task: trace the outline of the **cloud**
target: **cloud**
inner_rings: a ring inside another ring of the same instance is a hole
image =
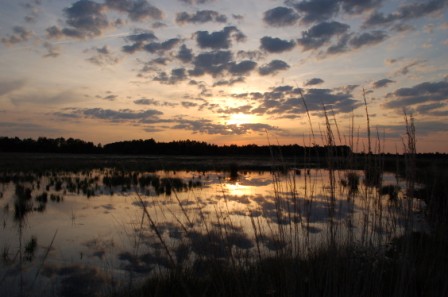
[[[350,45],[354,47],[355,49],[368,45],[374,45],[379,43],[385,40],[388,36],[386,32],[377,30],[377,31],[368,32],[358,35],[354,37],[350,40]]]
[[[355,35],[352,33],[345,33],[339,36],[337,42],[326,49],[326,54],[332,55],[347,52],[361,48],[367,46],[372,46],[377,44],[385,40],[389,37],[385,31],[375,30],[377,31],[367,32]],[[316,45],[319,45],[319,40],[317,40]]]
[[[447,103],[443,102],[434,102],[434,103],[418,105],[415,109],[415,111],[420,114],[424,114],[435,115],[437,112],[437,110],[444,109],[446,106],[447,108]],[[444,110],[445,114],[446,116],[448,112],[448,110]]]
[[[336,44],[334,44],[327,49],[326,53],[331,55],[336,54],[343,53],[349,51],[350,49],[348,45],[349,41],[353,34],[347,33],[340,36],[337,41]]]
[[[414,86],[409,88],[401,88],[392,93],[387,94],[386,98],[390,100],[384,104],[384,107],[393,109],[400,108],[400,109],[412,107],[414,105],[442,102],[448,102],[448,81],[440,81],[438,82],[425,82]]]
[[[104,47],[95,47],[91,49],[95,52],[95,55],[86,60],[96,65],[101,66],[113,65],[117,64],[120,60],[119,58],[114,56],[107,45],[102,46]]]
[[[31,92],[15,94],[11,94],[9,97],[11,103],[15,105],[28,104],[39,106],[46,105],[60,105],[75,102],[79,102],[83,100],[83,96],[76,92],[72,90],[64,90],[42,89],[36,92]]]
[[[39,137],[42,135],[54,135],[58,134],[60,135],[66,131],[61,130],[53,127],[49,127],[38,124],[31,122],[0,122],[0,127],[2,131],[2,135],[4,133],[16,136],[21,136],[17,133],[23,134],[25,138],[26,137],[30,137],[30,133],[39,133],[39,135],[34,135]]]
[[[241,59],[245,59],[256,60],[262,59],[263,55],[263,52],[257,50],[251,51],[249,51],[239,50],[236,54],[237,57]]]
[[[14,80],[10,81],[0,81],[0,96],[13,92],[20,89],[25,85],[25,81],[23,80]]]
[[[183,101],[182,103],[181,101],[181,104],[183,107],[188,109],[189,108],[196,107],[199,105],[196,103],[187,101]]]
[[[163,84],[175,84],[179,82],[183,81],[187,79],[187,73],[185,69],[183,68],[177,68],[171,70],[171,74],[169,75],[165,72],[160,72],[155,78],[154,76],[154,81],[158,81]]]
[[[238,77],[227,80],[219,80],[215,82],[214,81],[213,87],[218,86],[231,86],[237,83],[240,83],[245,82],[245,81],[244,77]]]
[[[158,101],[154,99],[141,98],[141,99],[134,100],[133,103],[139,105],[145,105],[162,106],[173,107],[178,105],[177,103],[163,102]]]
[[[368,11],[372,9],[377,8],[382,4],[383,0],[365,0],[361,1],[357,0],[338,0],[341,4],[341,8],[346,12],[350,14],[360,14],[366,11]]]
[[[279,7],[274,8],[269,10],[264,13],[263,21],[267,24],[274,27],[280,27],[294,25],[300,17],[297,13],[295,13],[293,9],[279,6]]]
[[[315,0],[311,1],[302,1],[294,4],[295,9],[299,12],[303,14],[301,22],[307,24],[314,22],[323,21],[330,19],[338,13],[339,9],[339,5],[338,1],[332,0]]]
[[[149,19],[160,20],[163,16],[163,12],[145,0],[106,0],[104,4],[88,0],[79,0],[63,10],[66,17],[65,23],[69,26],[61,29],[59,26],[51,26],[47,28],[47,34],[49,38],[57,38],[66,37],[82,39],[89,38],[101,35],[104,30],[112,26],[117,26],[123,23],[122,19],[118,19],[114,22],[110,23],[107,17],[106,12],[108,9],[127,13],[128,18],[134,21],[143,21]]]
[[[209,33],[208,31],[197,31],[195,34],[197,43],[200,48],[205,49],[203,48],[220,49],[228,49],[231,45],[231,37],[237,41],[244,41],[246,37],[240,30],[233,26],[229,26],[222,29],[224,30]]]
[[[220,74],[228,68],[228,64],[232,61],[232,55],[230,51],[213,51],[209,52],[205,52],[200,54],[195,57],[193,63],[195,67],[193,70],[189,71],[190,75],[197,76],[202,75],[206,73],[210,74],[213,76]]]
[[[45,42],[44,41],[43,46],[47,51],[47,53],[42,57],[46,58],[49,57],[54,58],[58,57],[60,54],[60,47],[56,46],[53,44],[49,42]]]
[[[155,106],[159,105],[159,102],[153,99],[152,99],[140,98],[142,99],[133,100],[134,104],[143,105],[155,105]]]
[[[257,65],[257,63],[253,61],[247,60],[237,63],[233,62],[229,64],[229,68],[228,71],[233,75],[246,75],[252,71]]]
[[[73,28],[63,29],[62,32],[64,35],[72,37],[89,37],[101,35],[103,29],[107,28],[109,25],[108,19],[104,13],[105,8],[104,5],[88,0],[80,0],[74,3],[73,3],[71,7],[63,9],[67,18],[65,23]]]
[[[14,26],[13,29],[13,34],[8,36],[7,38],[2,38],[1,41],[4,44],[8,46],[14,45],[18,43],[25,42],[27,42],[33,35],[33,33],[25,28],[21,26]]]
[[[334,21],[330,22],[322,22],[316,25],[312,26],[309,30],[302,32],[302,38],[297,40],[298,44],[305,50],[316,49],[330,42],[333,36],[337,36],[341,35],[345,33],[349,30],[350,26],[346,24],[341,23]]]
[[[106,0],[105,4],[108,8],[113,9],[119,11],[128,13],[128,17],[133,21],[141,21],[149,19],[158,20],[163,19],[163,13],[162,11],[145,0]]]
[[[305,81],[305,86],[309,86],[321,84],[325,81],[320,78],[313,78],[311,79],[306,82]]]
[[[424,63],[424,61],[415,61],[411,62],[402,67],[393,74],[398,75],[405,75],[409,74],[412,68],[414,68],[414,67]]]
[[[40,11],[39,7],[41,4],[41,2],[39,1],[34,1],[32,2],[20,4],[27,10],[28,10],[28,14],[24,18],[27,23],[35,23]]]
[[[305,99],[309,110],[322,111],[322,104],[324,104],[328,107],[332,108],[336,112],[340,112],[344,113],[351,112],[362,104],[353,98],[351,94],[346,92],[340,92],[336,89],[308,89],[305,94]]]
[[[72,113],[82,116],[86,118],[106,120],[114,122],[134,121],[141,122],[146,120],[150,120],[159,116],[163,114],[161,111],[150,109],[138,111],[128,109],[116,110],[97,108],[88,108],[86,109],[74,109]]]
[[[387,26],[392,24],[396,22],[405,21],[422,17],[431,14],[441,12],[443,8],[447,5],[447,1],[443,0],[431,0],[429,1],[425,1],[401,5],[396,12],[391,13],[386,15],[384,13],[378,12],[373,13],[364,23],[364,27],[383,25]]]
[[[266,36],[260,39],[261,44],[260,47],[261,49],[271,53],[278,53],[291,50],[294,48],[295,44],[293,40],[289,41],[280,39],[281,38],[275,38]]]
[[[143,49],[148,52],[153,53],[158,53],[160,54],[173,48],[180,42],[180,39],[176,38],[172,38],[160,43],[156,42],[152,42],[143,46]]]
[[[132,44],[123,46],[122,49],[123,52],[131,54],[143,49],[145,45],[149,44],[150,41],[153,41],[159,39],[150,31],[143,31],[145,32],[141,32],[131,35],[127,36],[125,39],[128,41],[133,42]]]
[[[193,58],[193,54],[191,49],[187,48],[187,47],[184,43],[180,48],[176,56],[178,59],[185,63],[186,63],[190,62]]]
[[[214,0],[178,0],[178,1],[188,4],[192,5],[201,4],[210,3],[216,1]]]
[[[377,89],[378,88],[387,87],[390,83],[394,83],[395,81],[388,79],[380,79],[382,80],[375,81],[373,84],[373,88]]]
[[[265,130],[274,131],[282,131],[277,127],[266,124],[258,123],[251,123],[236,125],[235,123],[234,125],[218,124],[206,119],[196,120],[191,120],[179,119],[177,124],[171,128],[182,130],[187,130],[192,131],[195,133],[207,134],[216,135],[214,134],[223,135],[240,135],[247,134],[253,132],[265,132]]]
[[[158,39],[154,34],[153,32],[149,31],[143,31],[139,32],[137,31],[136,33],[128,36],[125,38],[128,40],[135,43],[142,42],[142,43],[144,42],[156,40]]]
[[[254,107],[251,111],[252,114],[263,115],[274,115],[283,118],[294,118],[299,117],[306,112],[300,93],[301,91],[303,94],[309,111],[316,111],[320,114],[323,104],[337,112],[345,113],[350,112],[363,104],[354,99],[351,93],[347,92],[342,92],[338,89],[306,89],[304,90],[290,86],[282,86],[273,89],[272,91],[263,93],[262,96],[258,96],[256,101],[261,103],[259,105]]]
[[[114,100],[118,98],[118,96],[116,95],[111,95],[113,94],[109,95],[108,95],[104,97],[102,97],[102,99],[110,101],[116,101]]]
[[[289,69],[290,67],[287,63],[281,60],[273,60],[267,64],[264,65],[259,68],[259,74],[262,75],[272,75],[277,73],[280,71]]]
[[[212,22],[223,23],[227,22],[227,17],[224,15],[218,13],[218,12],[210,10],[202,10],[200,11],[195,12],[197,13],[191,14],[184,12],[178,13],[176,16],[176,22],[179,24],[192,23],[196,24],[197,23],[201,23]]]

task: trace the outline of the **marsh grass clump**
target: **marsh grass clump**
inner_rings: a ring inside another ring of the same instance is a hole
[[[231,163],[229,167],[229,177],[231,181],[235,181],[237,180],[239,175],[238,172],[238,165],[235,163]]]
[[[24,259],[29,262],[33,261],[35,253],[37,249],[37,238],[34,236],[32,236],[29,241],[25,244],[24,251]]]
[[[398,195],[401,189],[398,185],[384,185],[379,189],[379,193],[381,196],[386,195],[388,196],[390,201],[395,201],[398,199]]]
[[[32,192],[31,188],[26,187],[20,184],[16,184],[15,192],[14,211],[14,218],[18,221],[22,221],[28,212],[32,211],[32,207],[33,207],[31,199],[32,199],[31,192],[32,194]]]
[[[344,177],[345,178],[341,179],[341,185],[348,188],[350,193],[354,193],[358,192],[359,183],[360,177],[356,172],[347,172]]]

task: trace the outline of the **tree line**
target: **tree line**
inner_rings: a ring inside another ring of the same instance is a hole
[[[251,155],[268,156],[273,155],[294,156],[302,156],[306,154],[312,156],[326,156],[329,152],[336,156],[346,156],[350,154],[351,150],[349,146],[320,146],[306,147],[295,144],[289,145],[260,145],[253,144],[237,146],[238,145],[219,145],[203,142],[190,140],[186,140],[167,142],[157,142],[153,139],[141,140],[143,139],[135,140],[115,142],[103,145],[72,138],[52,138],[40,137],[36,139],[27,138],[23,139],[16,137],[0,137],[0,152],[46,153],[95,154],[113,154],[136,155],[187,155],[198,156],[205,155],[209,156],[232,155]]]

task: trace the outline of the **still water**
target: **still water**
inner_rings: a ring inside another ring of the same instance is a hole
[[[128,172],[108,168],[81,172],[49,172],[38,174],[9,173],[1,176],[0,193],[0,247],[2,255],[0,270],[0,296],[28,295],[69,296],[89,295],[91,291],[109,293],[116,287],[137,281],[148,274],[178,265],[192,265],[204,258],[244,260],[275,255],[279,253],[305,254],[310,248],[333,241],[380,245],[401,234],[406,224],[423,225],[420,215],[425,206],[419,201],[405,199],[404,190],[407,184],[393,174],[383,173],[381,187],[365,187],[363,181],[363,173],[358,171],[331,171],[324,169],[298,169],[274,173],[267,171],[174,171]],[[359,178],[355,184],[348,179],[350,174]],[[23,204],[17,203],[20,195]]]

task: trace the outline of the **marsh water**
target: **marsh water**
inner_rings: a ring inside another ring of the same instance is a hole
[[[425,225],[421,215],[425,205],[420,201],[410,201],[405,197],[406,181],[391,173],[382,173],[381,187],[367,187],[363,181],[363,172],[312,168],[292,168],[281,171],[260,171],[231,169],[224,171],[192,171],[184,170],[142,171],[121,170],[105,167],[81,171],[46,171],[38,173],[8,172],[0,176],[0,247],[2,254],[0,270],[0,295],[86,296],[93,292],[111,292],[114,288],[135,282],[144,277],[171,267],[188,263],[200,270],[199,260],[206,258],[248,261],[289,250],[293,254],[305,254],[309,248],[333,241],[348,241],[366,245],[385,245],[394,237],[402,233],[411,215],[416,228]]]

